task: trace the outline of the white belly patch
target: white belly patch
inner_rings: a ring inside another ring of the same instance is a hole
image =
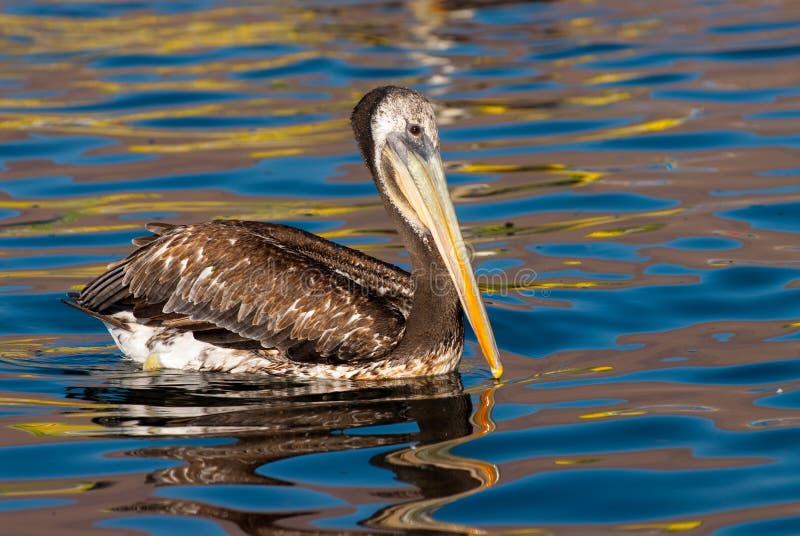
[[[155,326],[148,326],[136,322],[132,314],[128,312],[120,312],[112,316],[127,323],[129,330],[106,324],[108,330],[117,345],[124,354],[134,361],[141,364],[145,370],[169,369],[234,371],[246,364],[251,369],[255,361],[267,361],[262,357],[251,351],[218,347],[209,343],[196,340],[191,332],[182,332],[172,329]]]

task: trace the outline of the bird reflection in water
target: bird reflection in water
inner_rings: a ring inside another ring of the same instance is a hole
[[[398,488],[328,488],[324,490],[354,506],[390,503],[357,524],[376,529],[413,529],[453,533],[475,533],[475,528],[437,521],[432,514],[447,503],[493,485],[499,478],[497,467],[487,462],[454,455],[452,448],[495,430],[491,415],[495,385],[477,393],[478,407],[473,411],[472,394],[464,389],[459,374],[378,382],[324,382],[302,383],[266,377],[245,378],[211,374],[149,374],[134,372],[100,387],[72,388],[70,397],[118,405],[119,411],[94,419],[116,436],[232,438],[231,443],[148,447],[127,453],[138,458],[165,458],[183,461],[181,465],[149,473],[147,481],[159,487],[179,485],[299,485],[264,475],[272,462],[302,455],[397,445],[397,449],[384,450],[368,459],[371,465],[392,472],[396,480],[409,485]],[[348,515],[352,509],[306,509],[299,503],[296,510],[279,512],[252,512],[185,499],[151,497],[144,501],[117,507],[118,511],[200,516],[236,524],[246,533],[259,534],[281,528],[299,532],[320,533],[314,521]],[[415,422],[417,431],[401,431],[383,428],[372,430],[363,428]]]

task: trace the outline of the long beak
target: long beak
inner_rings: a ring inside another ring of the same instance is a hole
[[[388,139],[381,156],[389,159],[393,166],[397,184],[403,196],[420,221],[430,232],[457,290],[462,306],[478,340],[479,344],[495,378],[499,378],[504,373],[488,316],[467,253],[465,245],[448,191],[441,158],[438,150],[419,151],[409,147],[401,138]]]

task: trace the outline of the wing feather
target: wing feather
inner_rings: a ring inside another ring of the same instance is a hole
[[[175,328],[194,331],[199,338],[224,344],[275,348],[298,360],[344,361],[373,358],[389,352],[401,338],[413,291],[409,274],[393,266],[294,228],[280,225],[220,220],[202,224],[178,227],[159,225],[148,227],[158,235],[138,241],[139,248],[87,286],[76,301],[84,307],[102,313],[126,300],[133,302],[134,315]]]

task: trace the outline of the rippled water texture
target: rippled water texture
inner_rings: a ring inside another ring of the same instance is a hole
[[[560,1],[525,4],[451,1],[262,3],[206,1],[62,2],[0,1],[0,517],[2,534],[238,534],[348,532],[571,534],[795,535],[800,529],[800,1]],[[502,383],[494,384],[470,334],[460,375],[380,384],[302,383],[252,376],[143,372],[122,359],[100,324],[57,301],[127,252],[146,221],[191,222],[222,217],[288,222],[404,266],[407,260],[360,160],[346,118],[362,93],[387,82],[422,89],[437,102],[449,182],[466,237],[472,244],[507,373]]]

